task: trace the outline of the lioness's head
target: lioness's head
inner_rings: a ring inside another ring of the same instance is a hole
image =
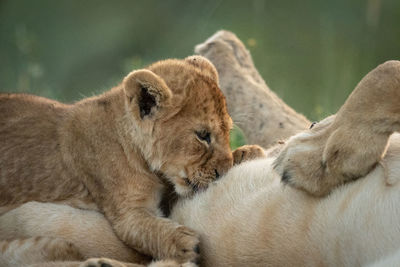
[[[232,155],[229,145],[229,133],[232,126],[232,120],[228,114],[225,99],[218,86],[218,75],[214,66],[206,59],[200,56],[194,56],[181,60],[172,59],[158,62],[145,69],[131,72],[123,81],[123,86],[126,97],[125,103],[128,116],[132,117],[134,125],[130,131],[135,142],[147,163],[152,171],[162,173],[174,186],[177,193],[181,195],[188,195],[206,186],[228,170],[232,165]]]

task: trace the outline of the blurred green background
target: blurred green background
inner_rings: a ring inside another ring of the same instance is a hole
[[[248,47],[258,69],[270,87],[291,106],[312,120],[317,120],[337,110],[360,79],[370,70],[387,59],[400,59],[400,0],[338,0],[332,1],[308,0],[249,0],[157,1],[99,0],[71,1],[51,0],[0,0],[0,92],[27,92],[69,102],[106,90],[119,82],[130,70],[142,67],[156,60],[173,57],[182,58],[193,53],[193,47],[221,28],[235,32]],[[240,144],[244,142],[239,132],[234,131],[234,141]]]

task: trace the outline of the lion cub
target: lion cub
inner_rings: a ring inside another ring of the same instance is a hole
[[[364,176],[374,168],[382,159],[386,151],[390,135],[394,132],[400,130],[400,61],[391,60],[381,64],[366,75],[360,82],[334,117],[329,117],[313,127],[307,132],[298,134],[290,139],[275,162],[275,167],[282,176],[282,180],[290,185],[304,190],[314,195],[321,196],[328,194],[335,186]]]
[[[227,111],[225,99],[219,88],[217,71],[207,59],[199,56],[193,56],[182,60],[167,60],[158,62],[144,69],[131,72],[120,85],[101,95],[88,98],[71,105],[64,104],[40,97],[22,94],[0,94],[0,200],[0,207],[10,207],[33,200],[43,202],[60,202],[87,209],[98,209],[106,216],[119,238],[140,252],[158,259],[172,259],[182,262],[196,260],[199,238],[194,231],[163,217],[158,207],[165,182],[172,184],[178,195],[187,196],[205,187],[228,170],[233,165],[233,157],[229,145],[229,133],[232,123]]]

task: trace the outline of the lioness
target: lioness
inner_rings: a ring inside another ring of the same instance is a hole
[[[105,216],[120,239],[140,252],[158,259],[172,259],[180,263],[197,259],[198,236],[194,231],[161,216],[159,204],[165,183],[172,184],[178,195],[187,196],[206,187],[211,182],[225,173],[233,165],[233,157],[229,145],[229,132],[233,123],[227,112],[225,99],[218,86],[218,75],[213,65],[206,59],[200,56],[194,56],[181,60],[167,60],[158,62],[144,69],[131,72],[120,85],[101,95],[88,98],[71,105],[35,96],[22,94],[0,94],[0,205],[3,212],[20,204],[32,201],[65,203],[75,207],[101,211]],[[131,251],[123,260],[140,263],[145,259],[138,253]],[[234,152],[239,155],[250,148]],[[85,242],[91,242],[92,237],[85,237]]]
[[[378,166],[362,179],[346,184],[335,190],[326,198],[315,198],[300,190],[285,186],[281,182],[280,174],[274,169],[273,163],[285,145],[279,144],[266,152],[267,158],[251,161],[234,167],[221,179],[213,183],[207,191],[197,194],[193,199],[181,199],[173,210],[171,218],[196,230],[201,236],[202,266],[357,266],[371,264],[377,261],[377,265],[397,263],[400,240],[400,210],[398,206],[400,199],[399,171],[400,167],[400,135],[396,134],[390,138],[390,143],[382,164]],[[70,240],[88,251],[100,248],[108,240],[107,247],[125,246],[117,238],[102,239],[105,235],[112,236],[113,232],[103,215],[95,211],[86,211],[63,205],[31,202],[9,212],[0,217],[0,236],[9,237],[52,236]],[[291,139],[298,140],[306,135],[318,137],[331,123],[334,117],[329,117],[313,127],[312,131],[299,134]],[[312,143],[304,143],[300,151],[314,148]],[[112,262],[112,266],[124,266],[124,263]],[[93,240],[92,246],[87,245],[85,240]],[[95,232],[101,232],[102,236],[96,238]],[[118,253],[114,252],[113,258],[118,259]],[[66,230],[63,225],[60,221],[67,225]]]

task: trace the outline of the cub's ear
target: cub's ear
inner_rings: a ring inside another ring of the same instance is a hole
[[[219,82],[219,78],[218,73],[214,65],[206,58],[202,56],[194,55],[195,56],[190,56],[186,58],[185,57],[185,61],[199,69],[200,69],[203,74],[208,76],[212,79],[218,84]]]
[[[132,72],[123,79],[123,86],[127,100],[131,107],[131,109],[143,119],[146,117],[151,117],[156,114],[159,109],[168,105],[172,96],[172,92],[161,77],[149,70],[138,70]]]

